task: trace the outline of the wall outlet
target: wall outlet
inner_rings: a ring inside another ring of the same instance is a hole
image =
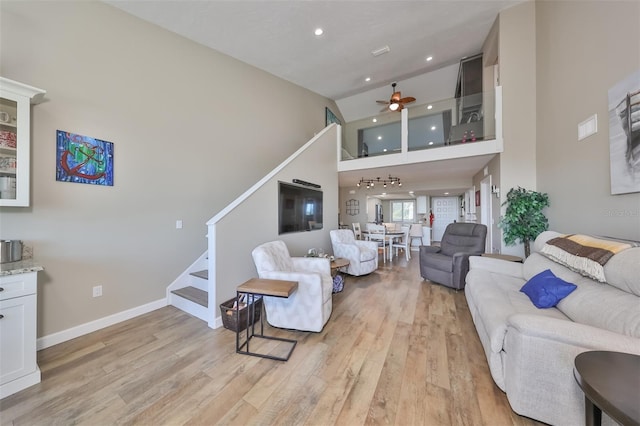
[[[102,285],[98,285],[93,287],[93,298],[102,296]]]

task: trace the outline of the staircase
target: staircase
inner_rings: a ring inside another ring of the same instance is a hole
[[[322,166],[326,173],[324,183],[337,190],[338,182],[336,170],[337,156],[341,146],[339,126],[332,124],[325,128],[259,181],[234,200],[207,222],[208,250],[167,287],[166,295],[168,303],[206,322],[211,329],[223,326],[219,307],[220,300],[216,300],[217,294],[229,295],[234,294],[236,286],[251,277],[251,271],[236,264],[240,255],[246,255],[266,240],[279,238],[275,227],[267,232],[247,232],[240,241],[236,241],[231,251],[226,245],[223,250],[219,248],[218,236],[229,238],[229,230],[235,229],[234,220],[252,215],[262,207],[265,196],[273,197],[272,187],[267,187],[267,183],[293,179],[291,173],[297,174],[305,165],[317,163],[319,158],[324,160]],[[327,229],[338,226],[336,222],[326,221]],[[224,276],[224,282],[218,282],[220,276]]]
[[[167,290],[168,303],[204,321],[210,321],[209,309],[208,280],[209,276],[207,266],[207,253],[205,253],[169,286]]]

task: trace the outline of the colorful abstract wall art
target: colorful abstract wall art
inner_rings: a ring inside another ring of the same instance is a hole
[[[113,173],[114,147],[113,143],[89,137],[63,131],[57,129],[56,172],[56,180],[59,181],[109,186],[113,186]]]

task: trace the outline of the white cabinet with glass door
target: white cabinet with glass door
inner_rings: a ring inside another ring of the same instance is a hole
[[[29,206],[30,196],[29,192],[30,166],[30,125],[31,112],[30,105],[41,101],[46,91],[11,80],[0,77],[0,206],[17,206],[24,207]]]

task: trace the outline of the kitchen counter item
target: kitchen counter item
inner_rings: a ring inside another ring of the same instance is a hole
[[[22,241],[18,240],[0,240],[0,263],[6,263],[20,261],[22,258]]]

